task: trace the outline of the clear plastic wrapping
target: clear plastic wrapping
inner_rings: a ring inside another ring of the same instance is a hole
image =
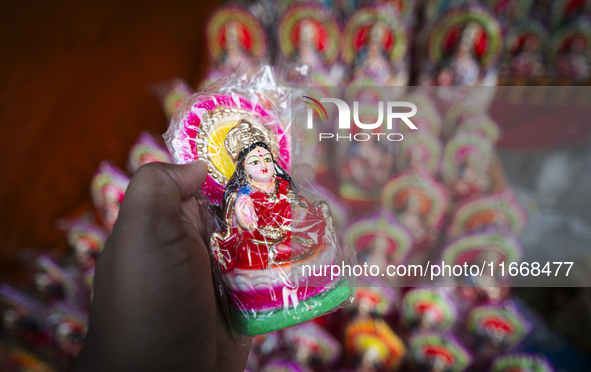
[[[199,159],[205,162],[208,170],[207,178],[201,190],[203,195],[211,201],[216,217],[210,226],[211,234],[209,243],[216,279],[222,284],[230,320],[234,330],[239,334],[256,335],[298,324],[333,310],[352,299],[353,288],[350,278],[331,268],[348,263],[348,253],[339,246],[329,204],[313,195],[304,195],[305,190],[291,175],[291,145],[287,106],[281,104],[282,88],[273,85],[274,79],[270,68],[266,67],[253,77],[237,74],[231,75],[207,91],[193,95],[175,114],[165,138],[175,163],[186,163]]]

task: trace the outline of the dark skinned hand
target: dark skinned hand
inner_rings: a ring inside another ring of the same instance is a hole
[[[233,338],[222,311],[214,286],[208,251],[204,242],[206,228],[199,205],[195,197],[206,177],[206,168],[202,161],[183,165],[154,163],[143,166],[134,175],[129,185],[114,228],[96,265],[93,303],[90,315],[89,330],[84,347],[74,367],[73,372],[123,372],[244,371],[250,345],[239,344]]]

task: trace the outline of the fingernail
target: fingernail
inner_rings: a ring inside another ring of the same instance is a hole
[[[199,159],[195,159],[197,160],[192,161],[186,164],[195,165],[200,163],[205,164],[203,160]]]
[[[204,161],[200,159],[198,159],[186,164],[188,164],[191,167],[203,169],[205,171],[207,171],[207,169],[206,165]]]

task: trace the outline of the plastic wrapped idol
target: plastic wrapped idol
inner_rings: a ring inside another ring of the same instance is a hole
[[[449,290],[444,288],[416,288],[408,291],[404,296],[402,302],[402,315],[401,319],[403,324],[407,329],[423,331],[431,330],[444,331],[450,330],[457,322],[458,318],[458,310],[452,298]]]
[[[69,245],[73,248],[78,265],[83,269],[87,269],[94,266],[98,257],[102,250],[108,235],[104,229],[84,219],[77,219],[67,223],[66,229],[67,231],[67,238]]]
[[[256,103],[256,79],[249,82],[251,89],[236,88],[234,77],[228,78],[221,92],[206,92],[194,95],[176,116],[165,136],[175,163],[186,163],[200,158],[208,167],[208,175],[201,191],[217,206],[219,218],[209,241],[211,254],[215,262],[215,272],[225,288],[230,320],[235,331],[241,334],[256,335],[298,324],[333,310],[349,299],[353,291],[348,277],[321,270],[329,265],[341,265],[350,254],[338,245],[330,211],[326,201],[306,199],[290,176],[290,142],[280,118],[284,116],[275,110],[268,110]]]
[[[447,190],[423,169],[415,170],[410,169],[394,177],[387,182],[382,191],[381,198],[383,206],[392,210],[396,215],[399,222],[410,230],[415,239],[415,246],[418,251],[424,251],[434,246],[439,240],[440,229],[449,203]]]
[[[194,93],[192,88],[187,83],[181,79],[175,79],[175,80],[157,85],[153,88],[153,92],[160,100],[164,113],[169,120],[177,109]]]
[[[157,162],[171,163],[172,161],[170,154],[167,149],[162,146],[156,139],[146,132],[142,132],[136,142],[130,150],[128,158],[128,168],[131,173],[133,173],[143,165],[148,163]]]
[[[413,365],[420,371],[429,372],[462,372],[470,365],[472,358],[470,353],[454,335],[450,333],[428,332],[420,332],[411,336],[409,342],[409,349]]]
[[[340,31],[337,21],[330,10],[314,3],[295,4],[288,8],[281,18],[278,29],[278,46],[282,57],[287,60],[295,60],[298,66],[326,74],[328,69],[335,63],[339,54],[340,44]],[[298,73],[294,69],[293,73]]]
[[[402,341],[392,330],[386,322],[380,319],[375,319],[360,317],[353,321],[347,326],[345,334],[345,347],[349,357],[358,370],[370,372],[387,371],[396,371],[399,367],[406,353],[406,347]]]
[[[264,29],[259,20],[246,9],[235,6],[226,6],[218,9],[211,17],[206,26],[206,43],[209,56],[217,71],[212,71],[208,73],[212,82],[236,70],[239,66],[245,71],[255,71],[267,55],[267,42]]]
[[[384,319],[392,315],[398,306],[400,301],[398,291],[378,278],[359,278],[358,285],[353,306],[346,308],[352,311],[356,311],[360,317],[366,317],[370,316]]]
[[[509,351],[519,344],[530,331],[530,325],[523,317],[515,306],[510,302],[506,302],[498,305],[487,305],[474,308],[468,315],[466,327],[469,337],[470,344],[474,346],[476,353],[479,357],[486,358],[491,356],[499,352],[504,352]]]
[[[482,231],[495,227],[501,231],[511,231],[515,236],[519,236],[525,228],[527,224],[527,214],[521,206],[512,190],[509,187],[501,192],[478,197],[464,201],[455,210],[448,228],[446,238],[454,238],[467,233]]]
[[[100,165],[98,170],[93,177],[91,181],[91,192],[92,198],[95,208],[99,211],[102,222],[110,232],[117,219],[121,203],[130,180],[129,177],[118,168],[107,161],[103,161]]]
[[[589,51],[591,50],[591,22],[588,20],[576,22],[563,27],[557,30],[551,37],[548,43],[547,52],[547,58],[550,64],[550,69],[553,73],[553,82],[563,85],[587,85],[591,76],[591,72],[590,63],[591,59]]]
[[[376,81],[378,85],[391,86],[404,86],[408,84],[409,73],[407,57],[408,53],[408,34],[401,16],[390,6],[383,5],[363,8],[354,13],[347,21],[343,34],[343,44],[342,57],[345,64],[350,66],[352,79],[363,77],[368,77]]]
[[[306,323],[291,327],[284,331],[284,338],[291,350],[292,354],[292,359],[303,365],[308,365],[312,367],[330,367],[340,360],[342,353],[342,349],[341,345],[336,338],[319,326],[311,322]]]
[[[439,86],[455,86],[496,85],[497,75],[496,66],[504,45],[502,27],[492,14],[485,10],[477,7],[462,8],[450,13],[440,20],[432,29],[427,41],[427,65],[424,69],[425,74],[420,80]]]
[[[414,240],[412,234],[408,229],[397,222],[394,213],[384,209],[379,212],[373,214],[356,220],[345,229],[343,239],[344,243],[353,246],[358,254],[358,261],[366,264],[376,271],[370,274],[373,276],[386,273],[387,266],[402,263],[411,251],[414,245]]]
[[[491,186],[491,179],[489,174],[494,160],[494,148],[492,142],[486,137],[476,132],[462,132],[454,136],[446,145],[443,154],[442,166],[441,173],[443,181],[447,184],[456,200],[458,200],[488,192]]]
[[[397,168],[398,172],[403,172],[407,169],[422,169],[430,174],[434,176],[438,173],[440,165],[440,161],[443,148],[441,141],[427,130],[420,132],[412,132],[406,135],[400,145],[397,160]]]
[[[87,319],[88,315],[64,303],[58,303],[49,310],[49,315],[47,321],[51,326],[53,331],[53,337],[58,347],[64,352],[72,357],[76,357],[81,350],[84,343],[84,339],[87,331]]]
[[[554,372],[555,370],[547,359],[541,355],[537,355],[521,353],[514,353],[510,354],[504,355],[495,359],[489,372],[509,372],[513,371],[534,372]]]
[[[384,131],[379,127],[373,130],[365,129],[360,129],[356,124],[349,129],[339,129],[338,135],[344,137],[350,136],[351,140],[338,145],[338,175],[340,179],[339,192],[340,196],[351,204],[371,204],[379,200],[380,192],[384,184],[394,172],[396,146],[382,136],[380,141],[380,132]],[[377,102],[373,103],[368,102],[358,106],[358,120],[363,123],[377,123],[380,118]],[[382,89],[373,88],[377,91]]]
[[[456,290],[457,300],[462,312],[467,312],[473,307],[485,304],[497,304],[508,299],[511,293],[511,287],[503,287],[497,286],[489,287],[468,286],[464,287],[458,287]]]
[[[523,250],[517,239],[509,232],[503,233],[495,230],[466,234],[448,243],[443,249],[441,254],[441,258],[446,264],[451,266],[458,265],[462,266],[466,265],[471,266],[486,267],[482,272],[471,271],[460,274],[468,276],[459,276],[448,271],[443,273],[448,277],[451,275],[459,282],[465,284],[473,284],[479,287],[494,287],[500,284],[504,284],[510,278],[500,276],[497,271],[493,271],[492,268],[498,269],[499,265],[504,262],[507,268],[511,263],[519,262],[523,254]]]
[[[505,50],[501,67],[501,80],[504,85],[539,85],[545,83],[546,71],[544,53],[549,36],[548,32],[544,26],[538,21],[531,19],[525,19],[520,22],[509,29],[507,33]]]

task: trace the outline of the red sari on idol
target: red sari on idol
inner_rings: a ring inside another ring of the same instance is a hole
[[[265,269],[270,265],[277,265],[305,257],[314,253],[318,246],[321,246],[325,235],[326,221],[321,211],[309,203],[306,199],[295,194],[290,183],[283,179],[275,176],[275,187],[273,193],[268,193],[258,188],[251,182],[229,196],[224,213],[225,230],[221,233],[213,233],[211,241],[215,247],[214,256],[224,273],[236,268],[250,270],[258,270]],[[248,198],[246,205],[257,226],[251,230],[244,228],[238,223],[235,209],[239,198]],[[292,211],[298,216],[292,220]]]

